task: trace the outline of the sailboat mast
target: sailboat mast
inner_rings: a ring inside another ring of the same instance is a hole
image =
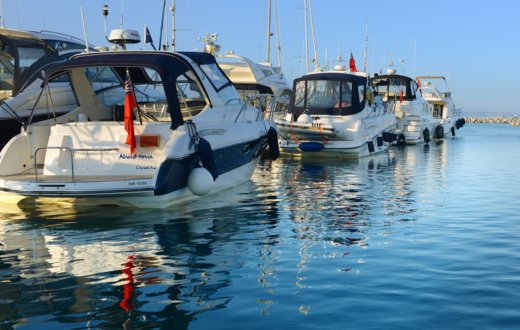
[[[309,10],[311,26],[312,35],[313,43],[314,54],[315,68],[316,71],[319,71],[319,62],[316,44],[315,34],[313,20],[311,2],[311,0],[309,0]]]
[[[268,0],[268,20],[267,39],[267,62],[270,63],[270,50],[271,32],[271,0]]]
[[[281,61],[281,50],[280,41],[279,24],[277,10],[277,0],[275,0],[274,4],[275,10],[276,31],[277,45],[277,54],[278,66],[280,67],[282,66]]]
[[[4,17],[3,12],[3,4],[1,0],[0,1],[0,23],[2,28],[5,27]]]
[[[166,0],[163,0],[163,8],[162,12],[161,21],[159,37],[159,43],[158,45],[160,51],[162,48],[162,39],[164,23],[165,10],[166,6]]]
[[[307,1],[309,0],[303,0],[304,2],[304,15],[305,35],[305,50],[306,68],[308,74],[310,71],[309,67],[308,48],[308,34],[307,15]]]

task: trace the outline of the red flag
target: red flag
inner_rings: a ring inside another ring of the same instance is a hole
[[[354,58],[353,57],[352,52],[351,52],[349,64],[351,73],[352,72],[356,72],[358,71],[356,67]]]
[[[404,94],[402,89],[400,92],[400,101],[398,102],[402,103]]]
[[[419,90],[422,96],[422,90],[420,89],[421,85],[420,79],[417,80],[417,85]]]
[[[124,127],[128,134],[126,140],[126,144],[130,145],[130,153],[132,156],[135,152],[136,144],[133,121],[133,111],[136,106],[134,91],[130,78],[129,72],[127,70],[126,74],[125,89],[124,114]]]

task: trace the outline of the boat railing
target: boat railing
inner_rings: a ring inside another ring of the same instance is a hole
[[[246,101],[237,115],[235,122],[237,122],[242,112],[249,106],[251,106],[259,110],[256,120],[260,120],[262,115],[265,118],[272,119],[274,115],[276,108],[276,97],[271,94],[255,94],[257,95],[252,95],[248,97]]]
[[[37,157],[38,152],[42,150],[56,150],[68,152],[70,155],[70,159],[71,181],[72,183],[76,183],[76,180],[74,168],[74,158],[76,152],[100,152],[119,151],[119,148],[79,148],[75,149],[67,147],[59,146],[54,147],[41,147],[36,149],[34,153],[34,162],[35,178],[35,182],[38,183],[39,181]],[[42,176],[44,175],[42,172]]]

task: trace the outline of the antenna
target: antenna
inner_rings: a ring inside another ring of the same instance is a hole
[[[270,40],[272,35],[271,30],[271,0],[268,0],[268,20],[267,39],[267,62],[270,63]]]
[[[414,39],[414,49],[413,66],[413,77],[417,76],[416,75],[416,36]]]
[[[123,29],[124,20],[123,11],[123,0],[121,0],[121,12],[120,27],[122,31]]]
[[[328,52],[328,48],[325,48],[325,69],[328,70],[329,66]]]
[[[80,11],[82,20],[83,29],[85,41],[85,47],[86,45],[85,52],[89,53],[89,48],[88,43],[86,29],[85,25],[85,21],[82,7],[80,7]]]
[[[364,67],[363,71],[366,72],[367,72],[367,62],[368,44],[368,19],[365,23],[365,42],[364,59]]]
[[[170,9],[172,13],[172,51],[175,52],[176,50],[176,35],[175,16],[175,9],[176,11],[175,4],[175,0],[172,0],[172,5]]]
[[[109,5],[103,5],[102,8],[102,14],[104,18],[104,28],[105,38],[107,35],[107,18],[109,13],[108,6]]]

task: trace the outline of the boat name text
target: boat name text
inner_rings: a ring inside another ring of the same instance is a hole
[[[149,154],[136,154],[132,155],[120,154],[119,157],[119,159],[153,159],[154,157],[153,155]]]

